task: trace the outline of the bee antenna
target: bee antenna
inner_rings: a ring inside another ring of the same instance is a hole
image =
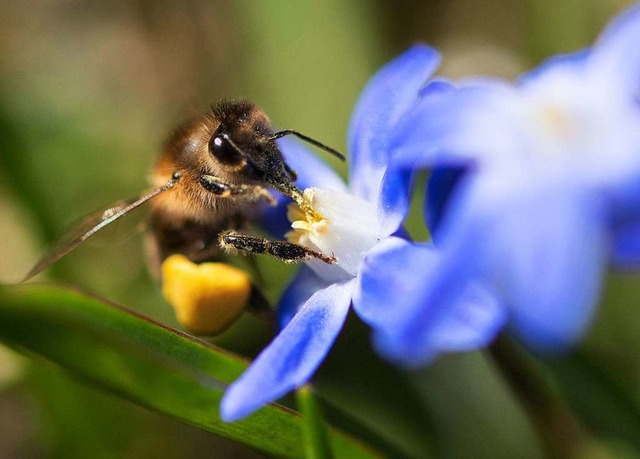
[[[229,135],[225,134],[221,134],[221,138],[222,136],[239,154],[245,158],[248,158],[248,155],[231,139]]]
[[[319,148],[324,150],[333,155],[342,161],[347,161],[344,155],[336,150],[320,142],[297,131],[293,130],[284,130],[274,133],[270,138],[270,140],[275,140],[279,139],[288,135],[293,135]]]

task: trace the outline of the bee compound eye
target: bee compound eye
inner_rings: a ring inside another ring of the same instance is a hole
[[[242,164],[244,158],[234,147],[228,140],[224,134],[214,134],[211,138],[208,146],[210,154],[212,154],[217,161],[224,165],[231,166],[237,166]]]

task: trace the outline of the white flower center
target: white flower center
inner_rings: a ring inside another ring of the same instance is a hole
[[[292,223],[293,230],[285,235],[289,241],[320,252],[337,257],[335,265],[328,265],[315,259],[307,264],[326,280],[336,280],[342,277],[353,277],[357,275],[360,266],[366,255],[382,238],[376,205],[348,193],[328,189],[310,188],[304,191],[304,198],[317,215],[313,216],[301,211],[297,203],[292,203],[289,208],[288,218]],[[336,271],[336,266],[341,269],[342,273]]]
[[[538,107],[538,116],[543,128],[554,141],[556,144],[566,144],[572,141],[576,133],[576,118],[565,108],[551,104]]]
[[[521,101],[525,115],[522,120],[530,137],[524,140],[532,146],[531,157],[534,168],[544,172],[559,171],[584,174],[593,172],[602,175],[603,169],[610,169],[612,174],[629,167],[629,162],[637,153],[634,144],[639,137],[637,125],[638,117],[637,110],[627,96],[618,94],[608,85],[603,85],[587,74],[570,69],[559,68],[524,86]]]

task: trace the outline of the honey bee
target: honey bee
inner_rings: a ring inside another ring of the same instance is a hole
[[[147,240],[150,270],[160,277],[172,270],[165,270],[163,264],[179,255],[190,264],[224,263],[230,250],[254,254],[268,254],[284,262],[293,263],[315,258],[328,263],[336,262],[334,257],[286,241],[272,240],[243,232],[259,213],[259,205],[275,204],[274,190],[293,199],[307,213],[314,212],[304,200],[302,191],[295,185],[296,175],[286,162],[276,143],[277,139],[289,135],[295,136],[344,160],[341,153],[297,131],[289,130],[275,132],[267,116],[258,106],[246,100],[226,100],[212,106],[210,110],[188,121],[174,131],[165,144],[151,175],[152,189],[132,199],[116,203],[88,216],[74,229],[65,236],[33,267],[24,280],[30,279],[67,254],[102,229],[145,203],[151,207]],[[235,303],[252,302],[246,294]],[[251,298],[259,294],[255,286],[251,284]],[[171,301],[171,295],[164,294]]]

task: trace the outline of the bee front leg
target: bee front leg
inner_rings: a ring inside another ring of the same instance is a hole
[[[276,200],[266,188],[256,185],[247,185],[245,184],[237,185],[226,183],[214,176],[208,175],[202,175],[200,178],[200,183],[203,188],[219,197],[228,198],[232,197],[235,198],[246,199],[250,201],[266,200],[270,205],[276,205]]]
[[[243,234],[232,231],[221,233],[220,240],[220,245],[227,250],[236,250],[256,254],[268,254],[286,263],[297,263],[316,258],[331,265],[337,261],[334,255],[328,256],[320,252],[312,250],[296,244],[284,241],[272,241],[262,237]]]

